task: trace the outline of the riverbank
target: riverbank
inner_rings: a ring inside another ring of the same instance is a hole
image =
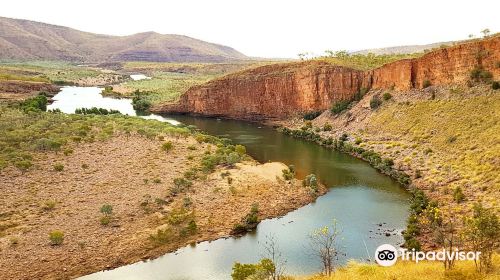
[[[1,125],[8,133],[2,136],[2,143],[12,146],[10,154],[2,154],[0,188],[4,191],[1,198],[0,279],[66,279],[159,256],[189,244],[229,236],[237,224],[244,224],[252,208],[257,208],[255,215],[258,220],[279,216],[311,202],[326,189],[322,186],[315,196],[296,179],[285,181],[282,176],[285,165],[278,163],[259,164],[244,154],[244,150],[190,130],[155,121],[123,116],[83,116],[54,113],[25,113],[2,106]],[[48,236],[56,230],[65,235],[61,244]],[[22,147],[14,146],[17,142],[23,143]],[[26,128],[19,123],[30,123]]]
[[[269,123],[273,125],[284,127],[289,134],[335,148],[366,160],[383,172],[388,173],[404,184],[410,185],[421,191],[432,201],[437,201],[444,212],[449,215],[467,215],[471,210],[473,204],[480,201],[488,208],[498,209],[500,194],[500,173],[498,161],[500,157],[497,134],[500,117],[497,109],[500,105],[500,99],[497,92],[488,86],[482,85],[471,87],[460,85],[447,87],[431,87],[426,89],[401,92],[386,90],[369,91],[359,102],[354,102],[340,113],[324,112],[312,121],[307,121],[301,118]],[[423,221],[419,226],[420,232],[418,239],[425,249],[437,248],[430,226]],[[373,102],[375,98],[380,101],[374,109]],[[397,174],[407,174],[406,178]]]

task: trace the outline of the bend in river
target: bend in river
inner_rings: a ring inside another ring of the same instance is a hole
[[[146,117],[173,123],[179,122],[190,125],[195,125],[207,133],[231,139],[235,143],[245,145],[249,154],[260,162],[277,161],[295,165],[298,177],[302,178],[308,174],[315,173],[324,185],[330,186],[330,191],[313,203],[289,213],[281,218],[269,219],[261,222],[256,231],[242,237],[222,239],[184,247],[173,253],[168,253],[159,258],[85,276],[80,279],[230,279],[231,269],[234,262],[255,263],[262,257],[262,245],[268,235],[274,235],[283,254],[287,260],[286,273],[295,275],[317,273],[320,269],[320,262],[309,254],[307,237],[314,229],[330,224],[334,218],[343,229],[341,245],[345,256],[340,257],[340,262],[344,263],[349,259],[367,260],[373,258],[372,254],[378,245],[386,243],[397,245],[402,244],[401,231],[405,228],[408,211],[409,193],[388,177],[379,173],[365,162],[347,155],[307,142],[287,136],[271,128],[241,121],[198,118],[187,116],[161,116],[153,115]],[[77,107],[98,107],[118,110],[125,114],[136,115],[129,100],[102,97],[98,88],[65,87],[59,94],[54,97],[55,102],[47,109],[57,108],[66,113],[73,113]]]

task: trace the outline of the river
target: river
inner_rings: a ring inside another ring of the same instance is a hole
[[[181,248],[175,252],[166,254],[156,259],[124,266],[112,270],[95,273],[79,278],[83,280],[112,279],[230,279],[231,269],[234,262],[255,263],[262,257],[263,250],[262,243],[266,241],[267,236],[272,235],[278,240],[278,246],[287,260],[286,273],[296,275],[312,274],[320,271],[320,262],[311,255],[307,237],[313,230],[331,223],[335,218],[342,229],[342,240],[340,244],[345,255],[340,257],[339,263],[344,264],[350,259],[364,260],[372,259],[376,246],[386,243],[397,246],[402,244],[403,240],[400,232],[406,227],[410,194],[390,178],[379,173],[365,162],[347,155],[301,140],[285,135],[272,128],[253,123],[230,120],[223,120],[185,116],[167,116],[151,115],[146,117],[175,124],[182,123],[196,126],[207,133],[231,139],[235,143],[245,145],[249,155],[261,162],[278,161],[295,165],[298,178],[302,178],[308,174],[315,173],[323,184],[329,187],[329,192],[315,202],[289,213],[283,217],[265,220],[260,223],[256,231],[241,237],[215,240]],[[76,107],[98,107],[118,110],[124,114],[136,115],[129,100],[103,97],[99,88],[66,87],[54,97],[54,101],[47,109],[59,109],[66,113],[73,113]]]

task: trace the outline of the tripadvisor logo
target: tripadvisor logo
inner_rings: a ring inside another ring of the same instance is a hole
[[[393,246],[389,244],[383,244],[378,247],[375,252],[375,259],[378,264],[382,266],[391,266],[395,264],[398,258],[404,261],[413,261],[417,263],[424,260],[431,261],[460,260],[479,260],[481,252],[475,252],[471,251],[467,252],[456,249],[452,251],[448,251],[444,249],[437,251],[421,252],[423,251],[415,251],[415,249],[409,250],[403,248],[397,249]]]

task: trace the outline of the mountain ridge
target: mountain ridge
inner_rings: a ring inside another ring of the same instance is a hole
[[[152,31],[144,32],[123,36],[97,34],[78,30],[68,27],[21,19],[16,19],[4,17],[0,17],[0,59],[25,60],[61,60],[75,62],[132,61],[184,62],[223,62],[235,60],[245,60],[250,58],[230,47],[204,41],[183,35],[171,34],[162,34]]]

